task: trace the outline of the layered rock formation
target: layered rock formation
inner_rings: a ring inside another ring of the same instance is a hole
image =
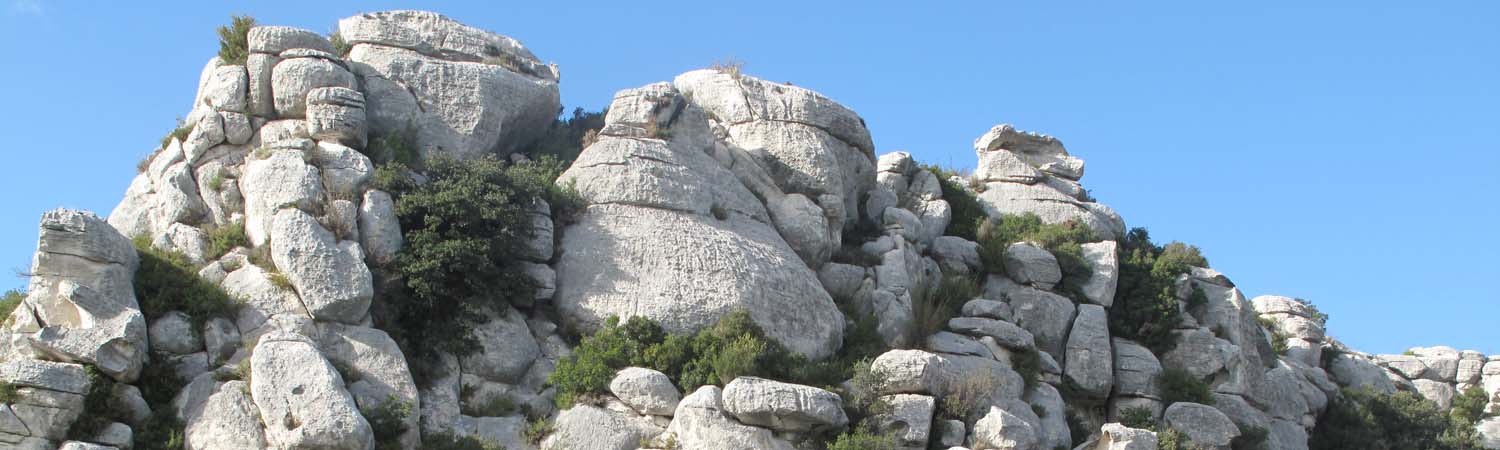
[[[207,63],[185,125],[192,130],[154,152],[107,221],[87,212],[58,210],[43,215],[28,293],[4,324],[0,376],[16,393],[0,406],[0,448],[127,449],[157,416],[175,418],[186,449],[413,449],[444,436],[469,436],[517,449],[794,449],[865,424],[905,448],[1152,449],[1157,433],[1119,424],[1126,414],[1140,414],[1206,448],[1227,448],[1250,429],[1265,430],[1267,449],[1306,449],[1308,434],[1343,386],[1415,392],[1446,410],[1461,391],[1479,386],[1500,410],[1500,358],[1443,347],[1416,348],[1406,355],[1365,355],[1331,339],[1315,307],[1287,296],[1246,299],[1226,275],[1193,266],[1170,287],[1184,306],[1172,350],[1160,352],[1111,332],[1126,224],[1081,187],[1085,164],[1054,138],[998,124],[975,141],[975,173],[946,180],[900,151],[879,155],[860,116],[820,93],[723,69],[694,71],[615,94],[603,128],[556,182],[576,189],[585,204],[575,218],[554,221],[549,204],[528,205],[533,235],[517,265],[538,287],[535,297],[496,306],[472,332],[479,345],[471,355],[425,354],[436,366],[420,372],[389,333],[374,326],[371,309],[388,286],[383,271],[406,245],[391,194],[371,187],[375,164],[366,154],[379,138],[401,133],[425,156],[511,155],[541,135],[558,112],[558,71],[514,40],[428,12],[396,11],[357,15],[337,22],[347,53],[312,31],[272,26],[251,28],[245,64]],[[819,387],[746,376],[684,391],[665,373],[645,367],[618,368],[602,394],[558,411],[548,377],[573,351],[570,338],[599,330],[609,318],[647,317],[676,335],[697,332],[742,309],[770,340],[813,361],[839,357],[853,317],[869,315],[888,351],[870,360],[871,394],[883,407],[863,419],[844,410],[851,386]],[[952,234],[958,197],[974,197],[991,219],[1033,213],[1045,223],[1079,222],[1102,240],[1080,245],[1088,279],[1066,286],[1062,255],[1039,243],[1015,242],[982,259],[979,243]],[[230,317],[196,318],[191,310],[144,311],[133,284],[141,259],[131,241],[180,254],[202,280],[236,301]],[[958,275],[977,277],[983,284],[946,322],[918,323],[942,279]],[[1207,384],[1213,405],[1169,400],[1156,380],[1169,369]],[[188,380],[170,404],[149,404],[142,392],[151,368]],[[1500,448],[1500,420],[1486,419],[1477,427],[1491,448]],[[246,236],[240,248],[219,249],[220,232],[241,226]],[[96,417],[105,422],[93,436],[72,435],[74,423]],[[395,425],[375,412],[394,405],[411,408]],[[96,391],[109,393],[108,412],[85,406]],[[473,408],[479,400],[509,398],[512,408]]]

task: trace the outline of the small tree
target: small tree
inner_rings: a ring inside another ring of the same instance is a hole
[[[223,63],[233,65],[244,65],[249,54],[248,45],[248,31],[256,25],[255,19],[245,15],[232,16],[230,25],[217,27],[220,44],[219,57]]]

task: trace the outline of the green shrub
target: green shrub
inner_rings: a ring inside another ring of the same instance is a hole
[[[1019,215],[1007,215],[997,219],[984,219],[979,222],[976,233],[981,259],[987,273],[1004,274],[1004,252],[1011,244],[1024,241],[1034,243],[1047,250],[1056,258],[1063,277],[1057,289],[1079,301],[1083,300],[1081,287],[1092,274],[1092,268],[1083,256],[1081,244],[1098,241],[1092,229],[1076,220],[1071,220],[1057,224],[1045,224],[1033,212]]]
[[[1020,375],[1028,388],[1034,387],[1041,379],[1041,363],[1040,355],[1036,349],[1025,349],[1012,352],[1010,358],[1012,369]]]
[[[465,436],[457,436],[447,430],[424,434],[420,450],[506,450],[503,446],[491,441],[484,440],[471,435]]]
[[[361,409],[361,413],[366,419],[372,431],[377,450],[398,450],[403,449],[399,438],[408,431],[406,420],[412,413],[412,406],[391,394],[387,399],[375,406]]]
[[[408,125],[407,127],[390,129],[385,134],[373,137],[362,152],[378,166],[396,165],[416,169],[421,167],[421,155],[415,143],[416,131],[414,126]]]
[[[1157,433],[1158,443],[1157,450],[1207,450],[1200,446],[1189,443],[1189,438],[1181,432],[1175,429],[1168,428]]]
[[[1272,349],[1275,354],[1284,356],[1289,349],[1287,342],[1289,336],[1278,329],[1273,319],[1261,316],[1256,318],[1257,321],[1266,331],[1270,336],[1270,342]],[[1195,293],[1197,291],[1195,286]]]
[[[994,400],[995,392],[1001,387],[1001,380],[989,373],[976,373],[967,374],[953,386],[951,392],[937,400],[938,417],[969,422],[969,415],[980,411]]]
[[[208,254],[211,259],[220,257],[237,247],[251,247],[250,241],[246,233],[242,222],[235,222],[227,225],[206,227],[205,232],[208,236],[210,245]]]
[[[522,432],[522,438],[528,443],[534,446],[540,446],[542,441],[545,437],[553,432],[554,428],[553,424],[545,418],[534,418],[529,421],[527,426]]]
[[[888,434],[875,433],[868,426],[860,426],[851,431],[840,435],[828,446],[826,450],[897,450],[898,446],[894,437]]]
[[[1484,410],[1489,401],[1488,395],[1482,386],[1471,386],[1453,398],[1449,415],[1462,423],[1474,424],[1485,418]]]
[[[14,403],[19,400],[18,387],[10,382],[8,381],[0,380],[0,403],[7,404]]]
[[[952,176],[959,175],[953,171],[944,169],[935,165],[929,165],[924,167],[939,178],[943,198],[949,205],[952,212],[950,224],[946,231],[947,235],[960,237],[972,241],[978,241],[978,227],[989,217],[975,194],[958,183],[951,180]]]
[[[163,137],[160,146],[161,150],[169,146],[172,140],[185,141],[187,136],[191,133],[194,126],[190,124],[188,125],[183,125],[176,128]],[[150,157],[148,157],[145,162],[145,166],[149,166]],[[138,167],[140,172],[144,172],[144,167]]]
[[[1382,393],[1365,388],[1357,389],[1345,388],[1340,395],[1332,399],[1309,438],[1309,448],[1313,450],[1328,450],[1354,448],[1377,450],[1416,449],[1451,450],[1481,448],[1473,432],[1473,423],[1457,420],[1438,409],[1437,405],[1412,392]]]
[[[395,289],[383,291],[377,322],[408,349],[423,349],[419,354],[433,354],[433,350],[464,356],[479,346],[471,330],[487,319],[487,311],[505,312],[504,303],[529,301],[537,285],[521,268],[520,261],[534,232],[529,211],[536,200],[547,200],[557,216],[566,216],[581,203],[575,193],[553,184],[562,167],[554,158],[540,158],[530,163],[508,165],[490,156],[465,161],[439,155],[426,161],[426,182],[418,184],[412,177],[395,173],[382,186],[396,197],[395,211],[406,241],[390,270],[401,280]],[[382,172],[400,171],[399,167],[384,167]]]
[[[461,405],[463,414],[474,417],[498,417],[513,415],[521,409],[509,395],[491,395],[481,400],[465,397]]]
[[[1146,229],[1136,228],[1129,231],[1119,247],[1119,276],[1115,300],[1109,315],[1110,329],[1112,335],[1140,342],[1158,355],[1171,350],[1176,343],[1172,331],[1182,320],[1181,308],[1174,289],[1177,277],[1190,271],[1190,266],[1207,267],[1207,262],[1194,247],[1175,242],[1163,247],[1153,244]]]
[[[16,289],[12,289],[4,292],[0,297],[0,325],[9,324],[9,319],[15,310],[24,300],[26,294],[20,290]]]
[[[96,367],[92,365],[84,365],[89,384],[89,391],[84,395],[83,410],[90,413],[81,415],[74,421],[67,433],[70,439],[77,440],[91,440],[113,420],[118,412],[112,407],[111,402],[113,383],[111,379]]]
[[[583,149],[592,144],[597,137],[597,132],[603,128],[607,109],[596,112],[589,112],[580,107],[572,110],[571,117],[556,119],[538,140],[524,149],[523,153],[534,156],[551,155],[569,164],[576,159]]]
[[[977,280],[971,276],[953,274],[944,276],[934,288],[925,281],[921,282],[907,290],[911,296],[913,320],[912,328],[908,334],[910,340],[908,344],[914,348],[921,347],[929,336],[944,329],[950,319],[958,315],[963,305],[978,295],[979,289]]]
[[[1174,368],[1166,368],[1156,375],[1155,382],[1160,391],[1163,405],[1167,406],[1177,402],[1188,402],[1209,405],[1214,403],[1210,386],[1205,382],[1185,370]]]
[[[1155,429],[1157,424],[1153,412],[1150,408],[1143,406],[1136,406],[1122,409],[1119,414],[1118,422],[1127,427],[1141,429]]]
[[[1252,426],[1245,426],[1240,431],[1240,435],[1234,438],[1231,442],[1231,450],[1266,450],[1266,444],[1268,437],[1268,430],[1264,428]]]
[[[691,336],[666,334],[656,323],[641,317],[633,317],[622,325],[617,318],[611,318],[595,333],[582,339],[571,358],[560,360],[547,382],[557,388],[556,403],[563,408],[606,391],[609,383],[619,369],[632,366],[647,367],[664,373],[686,393],[704,385],[720,385],[740,376],[755,376],[817,386],[832,386],[853,375],[854,360],[845,363],[811,362],[804,356],[790,352],[780,344],[769,340],[743,309],[726,314],[718,323]],[[876,347],[861,345],[864,350],[849,353],[862,357]]]
[[[226,293],[217,286],[198,277],[195,269],[181,253],[162,251],[151,246],[148,239],[140,237],[133,240],[140,258],[140,265],[134,277],[134,290],[142,312],[148,320],[153,320],[170,311],[182,311],[192,319],[196,329],[201,328],[204,322],[215,317],[232,318],[238,307],[237,303]]]
[[[346,41],[341,35],[342,34],[334,30],[328,37],[330,42],[335,50],[335,53],[342,58],[346,58],[352,49],[352,44]]]
[[[257,24],[251,16],[232,16],[230,25],[217,27],[217,32],[220,46],[218,54],[223,63],[230,65],[244,65],[249,54],[248,43],[248,31]]]
[[[152,412],[144,426],[136,428],[133,434],[134,450],[179,450],[183,449],[184,425],[176,416],[175,409],[172,405],[175,397],[187,383],[177,376],[174,362],[158,352],[152,352],[136,384]]]

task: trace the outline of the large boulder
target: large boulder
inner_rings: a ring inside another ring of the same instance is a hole
[[[1091,303],[1078,306],[1078,313],[1068,338],[1064,365],[1064,374],[1070,385],[1076,388],[1078,393],[1095,398],[1105,398],[1110,394],[1114,376],[1113,359],[1110,351],[1111,345],[1105,308]]]
[[[470,27],[438,14],[419,11],[390,11],[348,17],[339,21],[339,34],[353,46],[348,58],[365,82],[371,134],[382,135],[412,127],[417,145],[424,153],[439,152],[469,156],[495,151],[505,155],[533,141],[551,123],[560,107],[556,67],[543,64],[515,39]]]
[[[349,379],[344,380],[346,387],[362,411],[375,409],[392,400],[403,403],[414,411],[420,410],[421,404],[416,383],[408,367],[407,360],[394,340],[383,331],[373,328],[326,322],[320,323],[317,341],[318,349],[330,362],[347,369]],[[416,446],[420,440],[417,415],[413,414],[404,418],[407,432],[401,436],[401,442],[408,446]]]
[[[300,118],[306,116],[309,93],[320,88],[337,87],[351,89],[358,89],[358,83],[354,75],[341,63],[318,57],[302,57],[281,60],[272,67],[271,84],[274,108],[279,117]]]
[[[655,139],[608,136],[587,148],[557,182],[574,185],[589,205],[579,220],[564,230],[554,300],[566,324],[586,332],[598,328],[610,315],[626,319],[639,315],[657,321],[669,332],[690,333],[711,325],[733,310],[745,310],[770,338],[795,351],[818,359],[831,354],[841,343],[843,318],[811,270],[772,228],[766,209],[735,177],[699,149]],[[630,99],[624,92],[617,104]]]
[[[279,208],[290,205],[309,209],[322,203],[322,182],[318,169],[306,163],[306,155],[301,150],[275,150],[268,153],[264,159],[257,157],[246,163],[239,185],[244,197],[245,207],[245,231],[252,244],[258,246],[269,241],[272,220]]]
[[[1153,353],[1145,347],[1137,343],[1121,338],[1112,338],[1112,344],[1114,361],[1114,389],[1117,394],[1159,398],[1158,388],[1155,382],[1156,377],[1162,370],[1162,365]]]
[[[1333,357],[1327,365],[1328,374],[1340,385],[1350,387],[1367,387],[1381,392],[1392,393],[1396,392],[1396,386],[1386,375],[1386,371],[1364,356],[1346,353],[1339,353]]]
[[[681,400],[665,435],[665,440],[676,441],[680,450],[793,450],[792,444],[775,436],[771,430],[744,425],[727,413],[721,400],[721,389],[715,386],[704,386]]]
[[[185,419],[186,425],[184,432],[184,448],[188,450],[255,450],[268,448],[255,404],[251,398],[246,382],[237,380],[222,384],[215,393],[209,396],[197,414]]]
[[[977,448],[1004,450],[1038,450],[1038,444],[1036,431],[1031,424],[1014,414],[998,407],[992,407],[984,417],[974,424],[974,429],[970,437],[970,447]]]
[[[1108,307],[1112,305],[1116,291],[1119,271],[1117,257],[1117,245],[1115,241],[1103,241],[1099,242],[1082,244],[1082,252],[1091,269],[1090,276],[1081,287],[1083,294],[1089,302]]]
[[[277,267],[285,274],[297,291],[308,311],[315,319],[348,323],[357,323],[365,316],[373,294],[372,278],[357,243],[350,241],[337,242],[333,234],[322,227],[314,217],[299,209],[289,208],[278,211],[271,229],[271,256]]]
[[[766,427],[779,431],[804,432],[842,428],[849,422],[843,410],[841,398],[836,394],[818,388],[774,381],[755,377],[742,377],[733,380],[724,388],[721,398],[724,410],[746,424]]]
[[[986,281],[984,298],[1005,298],[1012,308],[1015,323],[1033,334],[1038,348],[1050,354],[1057,360],[1064,360],[1066,343],[1069,331],[1073,323],[1076,310],[1074,303],[1066,297],[1046,291],[1026,286],[1022,286],[1002,276],[994,275]]]
[[[878,432],[891,434],[896,438],[897,445],[905,449],[925,449],[931,437],[935,404],[935,399],[930,396],[907,394],[898,394],[880,397],[881,401],[890,406],[889,410],[871,417],[872,429]]]
[[[1046,383],[1037,383],[1033,387],[1027,390],[1024,399],[1039,416],[1036,429],[1038,437],[1038,446],[1041,450],[1060,448],[1071,448],[1073,443],[1067,419],[1068,415],[1065,402],[1059,391],[1051,385]]]
[[[1008,276],[1017,283],[1034,286],[1044,290],[1050,289],[1061,280],[1062,274],[1056,259],[1051,253],[1035,244],[1027,242],[1016,242],[1007,247],[1003,257],[1005,269]]]
[[[111,377],[122,382],[133,382],[139,374],[147,357],[148,345],[148,328],[133,292],[133,277],[139,263],[131,242],[102,219],[89,212],[60,209],[46,212],[42,218],[37,250],[30,272],[31,276],[26,299],[15,309],[5,328],[20,339],[9,352],[36,356],[60,361],[92,364]]]
[[[644,415],[670,416],[675,410],[682,396],[668,376],[658,371],[646,368],[630,367],[618,371],[609,385],[610,392],[631,408]]]
[[[345,391],[342,379],[331,364],[319,353],[314,343],[305,337],[288,333],[276,333],[262,337],[251,358],[251,393],[265,427],[267,442],[277,448],[312,448],[336,450],[368,450],[373,444],[372,430],[349,393]]]
[[[661,434],[662,429],[646,418],[630,412],[627,407],[625,411],[584,404],[579,404],[559,413],[553,424],[554,430],[542,443],[541,448],[545,450],[635,450],[645,442]]]
[[[1080,448],[1087,450],[1153,450],[1157,448],[1158,441],[1155,433],[1149,430],[1129,428],[1117,423],[1109,423],[1102,426],[1098,439],[1091,445],[1086,445]]]
[[[770,82],[730,71],[708,69],[684,73],[674,79],[673,85],[726,130],[728,143],[746,150],[760,161],[782,190],[816,196],[831,195],[828,202],[818,202],[835,222],[835,229],[842,228],[842,223],[853,223],[860,210],[860,202],[875,183],[875,160],[872,141],[862,119],[851,110],[811,90],[785,84]]]
[[[505,383],[515,383],[521,380],[533,363],[541,353],[540,348],[530,331],[521,312],[506,307],[498,313],[486,313],[487,320],[471,332],[481,346],[478,350],[462,359],[464,372],[479,376],[487,380]]]
[[[1187,402],[1177,402],[1169,406],[1163,414],[1163,420],[1167,426],[1182,432],[1193,443],[1211,448],[1228,448],[1232,440],[1240,435],[1238,427],[1225,414],[1210,406]]]
[[[186,161],[182,143],[173,138],[168,144],[150,157],[146,170],[133,179],[123,199],[109,215],[109,223],[126,236],[155,235],[164,232],[173,222],[195,223],[207,215],[207,209],[199,193],[192,166]]]

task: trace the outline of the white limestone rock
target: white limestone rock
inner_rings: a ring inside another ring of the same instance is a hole
[[[275,150],[270,152],[265,159],[253,159],[247,163],[239,185],[245,199],[245,230],[253,245],[260,246],[268,242],[273,218],[282,206],[293,206],[297,208],[312,209],[322,201],[322,183],[318,169],[306,163],[304,152],[295,150]]]
[[[1018,416],[998,407],[992,407],[984,417],[974,424],[974,429],[969,438],[970,447],[1003,450],[1038,450],[1038,441],[1034,427]]]
[[[315,448],[337,450],[368,450],[373,444],[372,430],[358,409],[353,398],[345,391],[341,378],[332,365],[325,360],[311,340],[294,334],[278,333],[262,337],[251,358],[251,394],[265,427],[267,442],[276,448]]]
[[[1061,280],[1062,274],[1056,259],[1051,253],[1035,244],[1027,242],[1016,242],[1007,247],[1004,253],[1004,265],[1008,276],[1017,283],[1029,285],[1046,290],[1050,289]]]
[[[1097,398],[1104,398],[1108,396],[1113,385],[1114,371],[1106,312],[1102,306],[1090,304],[1078,305],[1078,312],[1068,339],[1064,364],[1064,375],[1070,386],[1074,386],[1080,394]]]
[[[199,413],[187,418],[184,436],[184,448],[190,450],[255,450],[268,448],[258,411],[249,393],[250,389],[245,381],[236,380],[224,383],[205,401]]]
[[[1177,402],[1167,407],[1163,415],[1165,425],[1181,432],[1188,438],[1189,442],[1212,448],[1227,448],[1232,440],[1240,435],[1240,430],[1225,414],[1209,406],[1190,402]]]
[[[259,53],[278,54],[291,49],[311,49],[331,53],[336,52],[330,41],[318,33],[308,30],[282,26],[256,26],[251,28],[248,34],[248,48],[250,52]]]
[[[788,442],[774,435],[771,430],[744,425],[737,421],[727,412],[720,398],[721,389],[712,385],[701,387],[681,401],[663,437],[668,440],[675,440],[682,450],[754,449],[761,450],[794,450],[793,446]]]
[[[626,404],[641,414],[646,415],[669,416],[673,414],[681,398],[681,394],[666,375],[658,371],[646,368],[629,367],[619,371],[609,384],[609,391]]]
[[[347,368],[350,378],[343,380],[361,411],[372,410],[393,399],[406,405],[414,412],[422,409],[417,387],[409,368],[407,360],[394,340],[383,331],[373,328],[325,322],[318,324],[319,330],[317,341],[318,350],[331,362]],[[419,445],[420,435],[417,415],[410,415],[404,418],[407,431],[399,438],[403,446],[412,447]]]
[[[1130,395],[1155,398],[1159,398],[1158,388],[1155,382],[1155,378],[1162,370],[1162,365],[1153,353],[1145,347],[1132,341],[1121,338],[1113,338],[1111,342],[1113,351],[1114,385],[1115,392],[1120,395]]]
[[[271,75],[272,98],[275,112],[278,116],[286,118],[302,118],[306,115],[308,94],[317,88],[336,87],[358,89],[358,83],[353,73],[341,64],[322,58],[305,57],[301,58],[284,59],[274,65]]]
[[[364,95],[356,89],[339,86],[315,88],[306,93],[306,112],[307,128],[311,137],[323,141],[330,141],[356,148],[365,148],[368,137]]]
[[[1112,305],[1118,282],[1118,276],[1117,245],[1115,241],[1103,241],[1099,242],[1082,244],[1083,257],[1088,263],[1091,269],[1090,276],[1081,287],[1084,295],[1088,301],[1108,308]]]
[[[462,365],[465,373],[477,375],[487,380],[505,383],[518,383],[540,354],[540,349],[526,324],[523,314],[513,309],[506,308],[499,313],[486,313],[487,321],[474,329],[473,334],[481,345],[477,352],[462,359]]]
[[[907,394],[882,396],[880,400],[891,407],[888,412],[871,416],[872,429],[879,433],[890,433],[895,437],[897,445],[904,449],[925,449],[931,437],[935,400],[930,396]]]
[[[365,316],[373,294],[372,277],[356,245],[350,246],[336,241],[332,233],[322,228],[314,217],[300,210],[291,208],[278,211],[271,229],[271,256],[276,265],[292,283],[308,312],[315,319],[355,324]]]
[[[360,212],[358,221],[361,241],[364,251],[370,264],[378,266],[388,265],[393,262],[404,241],[394,209],[394,201],[387,192],[376,190],[365,191],[360,207]]]
[[[766,427],[777,431],[806,432],[843,428],[849,422],[842,408],[842,401],[838,395],[818,388],[774,381],[755,377],[740,376],[724,387],[721,398],[724,410],[745,424]]]
[[[170,311],[154,320],[149,327],[150,345],[153,350],[166,352],[179,355],[183,355],[204,350],[203,341],[196,332],[190,319],[186,314],[180,311]]]

